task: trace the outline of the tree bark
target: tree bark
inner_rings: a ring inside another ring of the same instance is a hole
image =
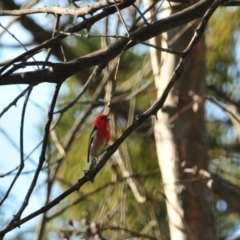
[[[202,39],[196,47],[187,64],[179,80],[172,90],[167,99],[163,108],[158,114],[158,120],[155,121],[155,135],[158,158],[163,180],[168,214],[171,239],[185,240],[216,239],[216,235],[211,207],[211,191],[207,185],[206,181],[201,180],[199,170],[207,170],[208,166],[207,145],[204,118],[204,106],[202,102],[202,98],[205,92],[205,62],[204,64],[205,52],[204,39]],[[177,51],[183,51],[193,35],[196,24],[185,26],[181,26],[167,32],[166,36],[168,47]],[[170,78],[179,60],[178,56],[167,54],[162,54],[162,65],[160,71],[154,71],[155,79],[155,83],[158,90],[158,97],[161,97],[162,92]],[[181,10],[181,6],[178,5],[171,10],[171,14]],[[153,66],[156,70],[156,64],[154,59]],[[199,179],[194,182],[193,179]]]

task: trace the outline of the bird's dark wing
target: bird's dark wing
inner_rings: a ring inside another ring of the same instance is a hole
[[[88,151],[88,157],[87,162],[91,161],[90,160],[90,156],[91,152],[90,152],[91,150],[91,146],[93,142],[95,133],[96,133],[97,128],[95,127],[94,127],[91,133],[89,138]]]

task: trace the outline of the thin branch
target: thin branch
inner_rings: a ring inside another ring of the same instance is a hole
[[[0,178],[2,178],[9,175],[13,175],[13,172],[17,170],[18,168],[19,170],[20,165],[11,170],[6,173],[2,174],[0,174]],[[41,140],[33,149],[24,159],[24,161],[25,161],[30,158],[31,154],[40,146],[43,140]],[[13,146],[19,150],[17,145],[10,139],[8,140],[11,141],[12,141]],[[3,129],[0,128],[0,132],[1,130],[3,133]],[[33,162],[34,162],[33,159],[29,159]],[[5,131],[4,134],[6,134]]]
[[[127,178],[127,182],[135,198],[138,203],[144,203],[146,200],[146,195],[145,191],[141,191],[137,185],[133,180],[132,178]],[[122,172],[122,174],[124,177],[128,177],[133,174],[128,170],[124,164],[121,156],[120,155],[119,151],[116,151],[116,157],[118,165]]]
[[[106,104],[104,112],[108,113],[110,112],[112,100],[116,86],[118,70],[119,70],[120,63],[122,55],[124,51],[124,49],[119,55],[118,59],[112,63],[111,68],[111,70],[112,72],[115,68],[114,78],[110,80],[112,81],[110,82],[108,82],[108,84],[106,88],[105,98],[105,102],[107,102],[107,106]],[[111,75],[110,70],[108,73],[109,77]]]
[[[46,211],[42,216],[42,218],[38,225],[38,226],[35,232],[34,240],[41,239],[43,238],[43,234],[45,227],[46,223],[45,218],[46,220]],[[49,130],[53,140],[56,144],[57,150],[58,148],[63,157],[64,155],[65,157],[65,152],[58,140],[57,135],[55,132],[54,128],[52,127],[52,123],[50,123]],[[51,189],[52,185],[49,180],[49,168],[47,168],[48,178],[46,192],[45,204],[47,204],[49,201],[52,188]],[[57,15],[56,14],[54,27],[52,31],[52,37],[53,39],[56,35],[59,28],[60,18],[61,15]],[[52,49],[53,48],[49,48],[47,54],[45,61],[46,62],[48,61],[51,55]],[[56,100],[58,95],[61,85],[60,83],[59,88],[57,85],[55,92]],[[54,103],[54,105],[51,113],[53,116],[53,112],[55,105]],[[45,65],[43,65],[42,68],[45,68]],[[42,164],[42,168],[43,170],[43,166]],[[60,117],[59,120],[61,117],[60,115]]]
[[[232,111],[229,110],[217,101],[212,97],[207,97],[206,99],[213,103],[225,112],[229,114],[230,114],[230,116],[234,119],[239,123],[240,123],[240,119],[234,115]]]
[[[151,44],[147,42],[142,41],[135,38],[131,38],[131,36],[112,35],[97,35],[85,34],[81,34],[73,33],[73,34],[65,32],[61,32],[59,33],[65,34],[69,36],[74,35],[72,36],[77,36],[83,38],[89,39],[90,38],[101,38],[99,37],[108,38],[125,39],[126,39],[136,42],[136,44],[141,44],[145,46],[152,47],[160,51],[166,52],[172,54],[174,54],[180,56],[182,55],[182,52],[176,51],[169,48],[165,48],[152,44]],[[28,64],[27,62],[26,64]]]
[[[60,215],[70,207],[68,206],[73,206],[80,203],[82,201],[100,191],[110,186],[111,185],[115,185],[118,183],[125,181],[130,178],[137,178],[149,176],[152,176],[156,174],[159,174],[159,169],[157,169],[155,170],[149,171],[137,173],[134,173],[128,176],[120,177],[117,178],[117,179],[107,183],[101,186],[96,189],[92,190],[92,191],[85,194],[72,202],[68,205],[64,207],[57,212],[48,217],[47,220],[49,221],[56,217]]]
[[[23,138],[23,134],[25,114],[28,101],[29,98],[32,91],[32,89],[31,87],[28,91],[28,93],[24,102],[23,106],[21,119],[20,134],[20,164],[18,170],[18,171],[9,187],[3,198],[2,198],[0,202],[0,207],[8,197],[8,196],[14,185],[21,173],[24,167],[24,155]]]
[[[126,233],[130,234],[132,236],[138,237],[142,239],[158,240],[159,240],[159,239],[149,235],[140,233],[133,231],[132,230],[117,226],[108,226],[110,227],[106,227],[101,229],[102,231],[109,230],[120,231],[124,231]]]
[[[99,10],[115,4],[116,3],[120,3],[123,1],[119,0],[110,0],[106,1],[101,1],[92,5],[92,6],[77,8],[71,8],[53,7],[49,7],[30,9],[10,10],[1,10],[0,13],[1,16],[18,16],[34,14],[38,13],[42,13],[58,15],[70,15],[79,17],[82,16],[89,14],[93,14],[95,12]],[[237,1],[226,2],[221,5],[225,6],[239,6],[240,4],[240,0],[235,0]]]
[[[78,96],[71,102],[66,106],[63,108],[54,112],[54,114],[61,113],[65,112],[66,111],[72,107],[81,97],[86,91],[88,87],[92,81],[96,80],[96,78],[98,78],[101,73],[102,69],[101,70],[99,66],[96,66],[92,73],[89,77],[88,79],[82,88],[82,89]]]
[[[161,193],[161,194],[165,200],[168,205],[169,203],[169,207],[170,205],[172,209],[178,214],[182,221],[186,229],[185,232],[186,230],[191,240],[197,240],[194,235],[192,231],[188,225],[186,221],[183,216],[183,215],[180,210],[173,205],[169,200],[165,194]]]
[[[121,53],[123,49],[131,48],[138,43],[134,40],[140,41],[144,41],[161,33],[197,18],[200,17],[213,1],[207,0],[205,1],[200,1],[180,12],[172,15],[165,19],[160,20],[150,25],[144,27],[131,34],[132,41],[127,39],[121,39],[114,43],[110,44],[107,48],[97,51],[75,60],[65,63],[55,63],[51,64],[51,67],[41,70],[33,72],[16,73],[9,76],[12,71],[11,69],[2,76],[0,81],[0,85],[19,84],[37,84],[44,82],[58,83],[60,75],[62,79],[66,79],[78,71],[97,65],[101,65],[103,67],[111,60]],[[66,37],[63,33],[54,38],[29,51],[19,56],[11,61],[2,68],[1,73],[13,64],[20,61],[41,50],[46,47],[50,46]],[[76,32],[92,24],[106,16],[105,10],[105,15],[101,13],[91,18],[86,20],[72,28],[68,29],[67,32]],[[133,0],[129,0],[119,5],[119,9],[121,9],[127,5],[132,3]],[[115,9],[108,9],[107,10],[108,15],[117,10]]]
[[[151,90],[147,89],[151,84],[153,81],[154,80],[150,80],[148,81],[147,81],[141,86],[137,89],[129,94],[128,95],[124,94],[117,96],[113,97],[111,100],[111,105],[122,103],[126,101],[129,101],[133,98],[142,93],[147,92],[154,92],[157,90],[155,89]],[[98,106],[109,105],[109,101],[79,101],[75,104],[90,104],[94,106]],[[57,103],[60,105],[70,104],[72,102],[59,102],[61,103]]]
[[[170,81],[169,82],[165,89],[161,98],[148,110],[143,114],[148,114],[153,111],[156,114],[160,106],[161,108],[169,92],[175,83],[179,78],[187,61],[189,56],[196,44],[200,41],[201,37],[203,34],[206,27],[208,21],[215,10],[216,8],[224,2],[224,0],[217,0],[212,3],[212,4],[207,10],[198,26],[195,31],[195,33],[193,37],[186,48],[183,52],[183,55],[174,71]]]
[[[31,93],[33,89],[33,87],[30,87],[27,94],[26,98],[24,102],[22,113],[20,127],[20,166],[19,170],[24,167],[24,124],[26,109],[29,98]]]
[[[11,227],[18,223],[18,222],[21,217],[23,211],[24,211],[28,204],[28,202],[36,184],[41,170],[42,170],[42,167],[45,161],[45,154],[47,147],[49,132],[53,116],[53,112],[54,108],[61,85],[62,84],[57,84],[49,110],[48,114],[48,118],[47,122],[45,126],[44,138],[43,139],[42,150],[39,159],[39,163],[33,179],[31,184],[26,195],[23,203],[19,210],[7,227]],[[3,237],[5,235],[4,233]]]
[[[27,52],[28,50],[21,42],[20,40],[16,38],[17,37],[13,34],[6,28],[0,23],[0,27],[2,27],[10,36],[16,40],[23,49]],[[35,61],[36,61],[34,57],[32,55],[32,59]],[[38,68],[40,67],[38,66],[37,66]]]
[[[51,14],[58,15],[70,15],[74,16],[79,17],[89,14],[91,14],[91,15],[95,12],[99,10],[115,4],[118,3],[122,3],[122,1],[120,0],[109,0],[105,1],[101,1],[96,3],[91,6],[84,7],[78,8],[71,8],[53,7],[49,7],[30,9],[10,10],[1,10],[0,13],[1,16],[18,16],[34,14],[41,13]]]
[[[0,131],[3,135],[13,147],[13,148],[17,150],[18,153],[20,149],[16,142],[12,139],[10,135],[3,129],[5,128],[0,127]]]
[[[147,20],[144,15],[145,14],[141,12],[138,6],[137,7],[135,3],[134,2],[133,6],[139,14],[140,16],[143,20],[146,25],[150,25],[149,24]]]
[[[240,104],[235,101],[231,99],[225,94],[218,89],[214,86],[213,85],[209,85],[208,88],[211,91],[216,94],[218,98],[220,98],[225,101],[231,104],[232,105],[234,105],[240,112]]]
[[[142,14],[142,15],[140,13],[140,15],[135,21],[132,27],[132,28],[136,28],[135,27],[140,20],[141,20],[142,16],[143,15],[143,16],[150,11],[156,7],[154,6],[158,4],[158,1],[154,1],[153,4],[150,5]],[[150,23],[146,24],[147,25]]]
[[[129,31],[127,27],[126,23],[121,13],[119,8],[118,7],[117,2],[114,0],[117,11],[119,15],[121,21],[126,31],[128,37],[129,35],[130,37]]]
[[[232,1],[228,1],[223,4],[223,6],[240,6],[240,1],[238,0],[234,0],[236,1],[233,0]]]
[[[8,29],[12,24],[13,23],[17,21],[20,17],[18,16],[11,18],[9,22],[5,24],[5,28]],[[24,9],[30,8],[35,4],[37,0],[33,1],[34,0],[30,1],[27,1],[27,2],[24,6],[23,5],[21,9],[23,10]],[[0,38],[4,32],[5,31],[1,31],[0,34]]]
[[[26,53],[24,53],[15,58],[8,62],[5,66],[0,69],[0,74],[1,74],[11,66],[20,61],[26,61],[27,59],[41,51],[42,51],[46,48],[52,47],[57,43],[66,37],[67,36],[63,34],[59,34],[59,35],[46,41],[40,45],[30,50]],[[111,7],[106,8],[101,12],[90,18],[86,19],[77,25],[66,30],[68,32],[74,33],[84,29],[88,29],[95,23],[109,15],[110,15],[116,12],[117,10],[115,6],[111,6]],[[117,6],[119,7],[117,8],[121,9],[129,7],[136,0],[127,0]],[[13,71],[14,70],[10,69],[3,75],[1,80],[0,82],[5,78],[3,77],[8,77]],[[91,66],[96,65],[98,64],[94,64]]]
[[[82,124],[86,118],[87,116],[91,111],[93,107],[94,106],[90,106],[85,109],[85,113],[81,114],[75,122],[70,130],[67,134],[64,141],[62,146],[65,151],[66,152],[67,152],[71,145],[76,135],[79,130],[79,128]],[[51,169],[50,174],[49,181],[50,185],[49,187],[51,188],[55,179],[56,175],[64,157],[61,154],[57,156],[57,159],[53,165]],[[105,85],[108,80],[108,77],[107,77],[101,81],[101,83],[95,92],[95,93],[92,98],[94,102],[98,97]],[[96,77],[97,76],[101,73],[101,69],[99,68],[98,68]]]
[[[51,136],[52,139],[54,144],[55,144],[56,148],[61,156],[64,157],[66,156],[66,152],[64,148],[60,142],[56,132],[53,128],[50,132]]]

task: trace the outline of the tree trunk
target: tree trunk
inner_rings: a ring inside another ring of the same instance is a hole
[[[158,158],[164,184],[164,188],[169,221],[170,234],[172,240],[178,239],[179,240],[192,239],[197,240],[202,239],[211,240],[216,239],[215,229],[211,207],[211,191],[207,185],[207,182],[202,179],[199,171],[208,169],[207,145],[204,118],[204,107],[202,99],[205,92],[205,51],[204,40],[203,38],[195,48],[179,80],[172,90],[168,97],[163,109],[158,114],[158,119],[155,123],[155,135]],[[155,83],[158,90],[158,97],[160,97],[174,70],[179,59],[176,55],[162,53],[160,69],[160,61],[156,65],[157,53],[156,49],[151,50],[152,63],[155,79]],[[182,26],[172,30],[167,33],[162,42],[167,38],[167,43],[162,43],[162,47],[167,47],[182,52],[193,35],[196,24],[190,26]],[[173,8],[172,13],[180,11],[182,9],[178,6]],[[152,44],[156,43],[157,39],[151,39]]]

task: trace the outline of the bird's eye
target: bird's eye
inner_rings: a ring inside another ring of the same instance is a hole
[[[108,120],[107,116],[102,116],[98,119],[103,120]]]

